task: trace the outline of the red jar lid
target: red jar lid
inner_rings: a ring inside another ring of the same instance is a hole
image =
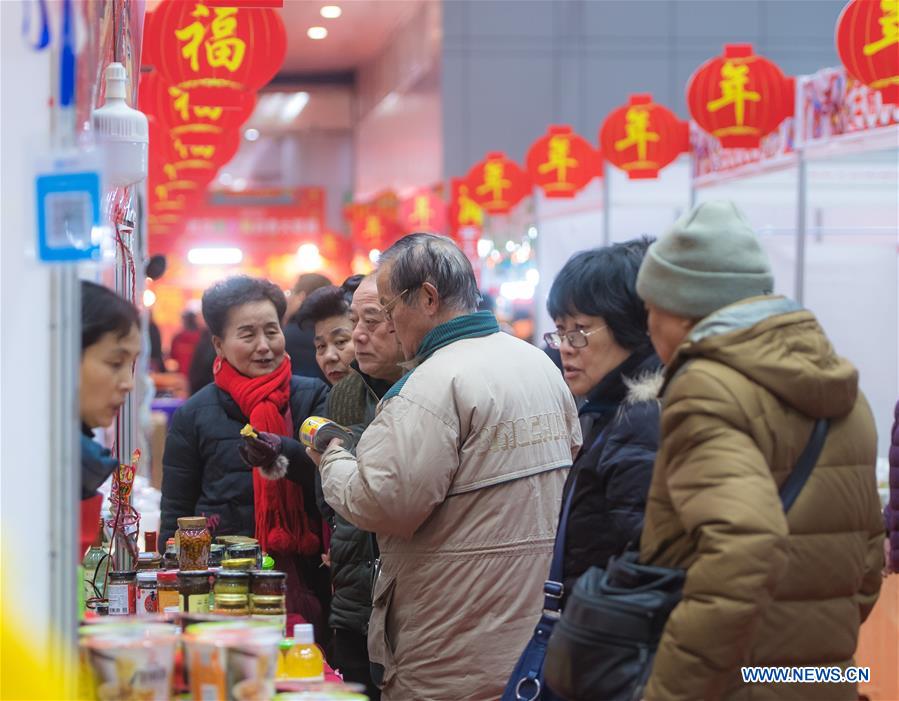
[[[178,570],[166,570],[164,571],[159,571],[157,574],[157,582],[173,583],[177,583]]]

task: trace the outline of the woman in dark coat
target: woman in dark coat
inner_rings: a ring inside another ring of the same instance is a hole
[[[884,511],[887,533],[887,540],[885,544],[885,573],[899,573],[899,402],[896,403],[889,455],[889,499]]]
[[[548,297],[547,308],[556,325],[556,331],[543,336],[549,348],[560,350],[563,375],[573,393],[584,400],[579,411],[584,441],[565,485],[565,495],[577,479],[569,518],[563,568],[564,598],[569,595],[577,579],[591,566],[604,567],[611,556],[620,554],[629,544],[637,545],[659,436],[659,406],[657,395],[663,370],[647,336],[646,311],[635,290],[637,273],[650,240],[643,239],[578,253],[568,261],[554,281]]]
[[[295,437],[306,417],[323,412],[328,389],[320,380],[293,376],[280,322],[287,304],[282,290],[268,281],[241,276],[221,281],[205,292],[202,303],[203,314],[215,348],[214,381],[195,394],[174,414],[163,457],[161,537],[172,537],[180,516],[205,515],[214,535],[254,536],[288,576],[288,614],[298,614],[313,624],[322,625],[329,595],[328,577],[321,565],[321,516],[316,505],[314,486],[317,470]],[[283,480],[275,482],[261,478],[259,468],[270,469],[275,462],[306,478],[297,484]],[[241,438],[240,431],[249,422],[258,433],[266,432],[267,441]]]

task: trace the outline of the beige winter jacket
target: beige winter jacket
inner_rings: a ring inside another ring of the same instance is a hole
[[[383,565],[375,587],[369,633],[370,658],[384,666],[384,701],[496,701],[539,616],[556,526],[563,482],[582,440],[575,403],[557,368],[542,351],[503,332],[457,340],[434,351],[381,402],[378,414],[357,446],[358,460],[342,449],[327,450],[320,465],[325,500],[352,524],[377,534]]]

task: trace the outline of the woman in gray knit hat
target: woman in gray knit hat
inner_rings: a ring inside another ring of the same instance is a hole
[[[641,545],[642,562],[688,569],[683,598],[668,620],[644,695],[648,701],[731,699],[857,699],[855,684],[755,684],[743,681],[741,666],[852,666],[859,626],[876,602],[881,580],[883,529],[874,475],[876,439],[873,417],[858,384],[858,370],[836,353],[812,313],[773,293],[773,278],[766,255],[748,222],[731,202],[706,202],[686,214],[646,253],[636,288],[648,307],[648,328],[655,348],[667,367],[663,399],[661,441],[650,488]],[[807,444],[816,419],[830,419],[830,428],[821,456],[792,509],[785,514],[777,491]]]

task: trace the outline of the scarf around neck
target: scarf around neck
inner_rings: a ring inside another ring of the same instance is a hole
[[[408,372],[388,390],[382,400],[386,400],[398,394],[413,371],[438,350],[460,340],[487,336],[501,331],[494,315],[488,311],[481,311],[475,313],[459,316],[434,328],[425,335],[420,344],[412,362],[413,368]]]
[[[301,553],[305,555],[316,553],[320,541],[310,527],[304,504],[302,489],[291,481],[284,479],[276,481],[265,479],[258,468],[253,467],[253,480],[255,519],[255,536],[263,550],[275,553]],[[290,405],[291,362],[287,354],[274,372],[254,379],[240,373],[225,359],[219,358],[214,365],[215,384],[232,397],[255,430],[290,437],[294,434]]]

